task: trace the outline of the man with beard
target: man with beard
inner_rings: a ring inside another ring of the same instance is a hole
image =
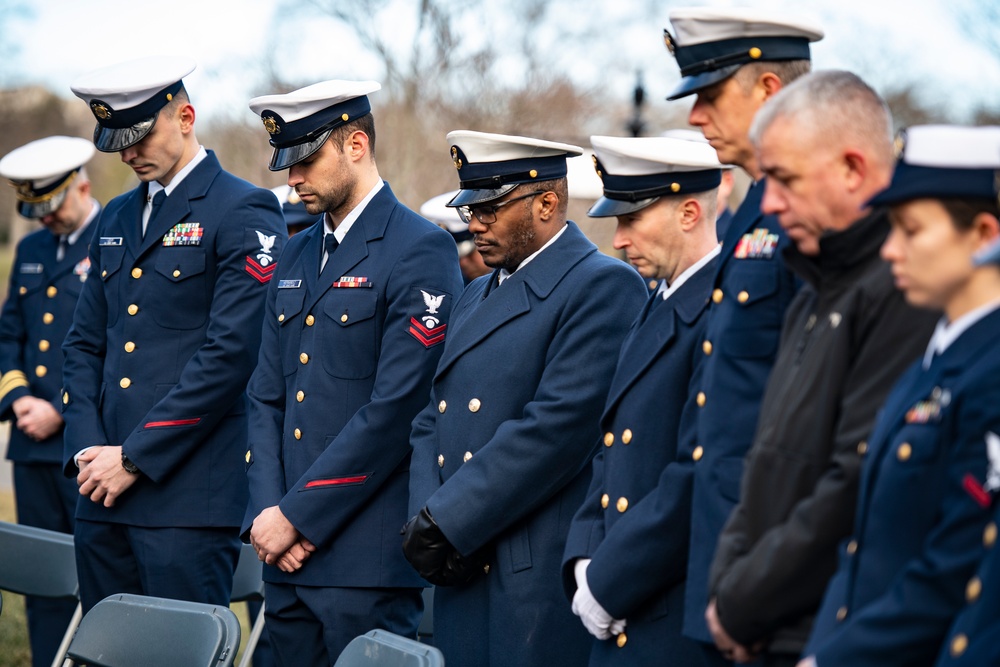
[[[454,300],[463,288],[451,235],[400,204],[380,176],[375,159],[375,128],[368,95],[381,88],[376,82],[332,80],[287,93],[254,98],[249,105],[260,116],[274,150],[269,166],[272,171],[288,169],[288,179],[310,215],[323,216],[320,222],[291,238],[267,297],[260,360],[250,382],[250,437],[246,458],[251,494],[242,532],[265,562],[267,628],[277,661],[286,666],[331,664],[351,639],[376,627],[414,637],[420,617],[422,581],[405,562],[399,546],[399,529],[406,520],[411,421],[426,402],[433,370],[443,348]]]
[[[576,146],[530,138],[457,130],[447,135],[461,190],[450,202],[468,223],[481,256],[493,272],[470,283],[456,307],[447,342],[432,384],[431,400],[413,422],[410,507],[413,517],[405,528],[403,551],[422,577],[436,585],[434,613],[435,642],[450,663],[468,667],[514,665],[523,667],[586,664],[590,648],[589,637],[563,597],[560,568],[569,523],[586,492],[601,408],[606,397],[619,348],[647,293],[643,279],[620,261],[603,255],[567,217],[567,157],[582,153]]]

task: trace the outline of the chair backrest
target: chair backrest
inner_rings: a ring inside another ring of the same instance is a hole
[[[231,600],[235,602],[250,600],[262,600],[264,593],[264,584],[262,578],[262,564],[252,546],[244,543],[241,550],[234,576]]]
[[[382,630],[373,630],[352,640],[337,659],[334,667],[444,667],[444,656],[437,648]]]
[[[78,587],[73,535],[27,526],[0,521],[0,589],[20,594],[52,598],[76,599]]]
[[[102,600],[85,615],[68,649],[68,657],[75,661],[102,667],[163,667],[181,665],[188,667],[228,667],[233,664],[240,641],[240,625],[234,613],[227,607],[215,605],[117,593]]]

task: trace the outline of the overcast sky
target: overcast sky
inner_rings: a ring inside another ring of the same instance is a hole
[[[289,2],[280,0],[179,0],[154,4],[133,0],[0,0],[4,62],[0,63],[0,86],[40,84],[68,97],[70,83],[80,74],[114,62],[149,54],[188,53],[200,63],[187,83],[202,114],[253,120],[245,102],[252,96],[273,91],[262,90],[269,66],[285,79],[307,83],[330,78],[379,79],[382,74],[379,60],[361,52],[350,31],[311,8],[288,11]],[[659,104],[677,79],[676,65],[663,48],[661,33],[670,7],[685,4],[758,7],[809,16],[826,29],[826,39],[814,45],[813,58],[816,68],[845,68],[858,72],[880,90],[904,82],[917,81],[926,101],[951,110],[953,118],[961,120],[979,106],[1000,107],[1000,52],[989,54],[960,31],[952,9],[957,1],[972,3],[978,0],[756,0],[752,2],[713,1],[684,3],[651,0],[573,1],[553,0],[545,21],[571,25],[582,22],[607,27],[586,44],[561,45],[552,65],[568,69],[575,80],[590,85],[599,81],[615,99],[629,99],[636,68],[643,68],[650,99]],[[480,0],[457,27],[494,43],[504,53],[504,33],[519,28],[501,1]],[[405,47],[414,28],[415,0],[392,0],[392,10],[380,15],[379,30]],[[510,52],[511,72],[517,75],[517,53]],[[30,7],[26,13],[9,11],[11,6]]]

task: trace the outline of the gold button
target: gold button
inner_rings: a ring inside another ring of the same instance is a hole
[[[126,377],[121,379],[119,383],[121,388],[125,389],[129,387],[131,384],[131,380]]]
[[[249,449],[246,453],[245,457],[246,463],[248,463],[249,465],[251,458],[251,452]]]
[[[304,400],[305,396],[304,391],[300,390],[296,393],[296,400],[301,403]]]
[[[846,551],[848,555],[852,555],[856,553],[858,546],[857,540],[851,540],[846,547]]]
[[[622,443],[626,445],[630,444],[631,440],[632,440],[633,434],[631,430],[626,428],[622,434]]]
[[[672,182],[670,186],[671,192],[675,193],[679,192],[681,188],[680,184],[676,182]]]
[[[707,398],[705,392],[699,392],[696,397],[696,402],[699,407],[703,407],[705,405]]]
[[[966,650],[968,646],[968,639],[966,635],[960,633],[953,638],[950,645],[950,650],[952,657],[960,657]]]
[[[749,293],[745,290],[738,293],[737,298],[738,302],[745,303],[749,298]]]
[[[141,278],[143,272],[141,268],[135,267],[137,268],[133,268],[131,272],[131,276],[135,279],[137,279]]]
[[[463,457],[463,462],[468,462],[473,456],[472,452],[466,451]]]
[[[343,113],[341,117],[342,121],[346,122],[347,121],[349,120],[349,116],[347,113]]]
[[[995,522],[989,522],[984,530],[983,537],[983,543],[985,547],[990,548],[994,545],[997,537],[997,526]]]
[[[27,288],[22,286],[22,287],[19,288],[19,294],[23,295],[27,293]]]
[[[899,461],[905,462],[911,457],[912,453],[912,446],[908,443],[904,442],[898,447],[897,452],[897,457]]]
[[[603,439],[604,446],[608,447],[612,446],[614,442],[614,436],[612,432],[606,432]]]
[[[103,270],[101,274],[102,278],[103,278],[107,276],[107,271],[105,270]]]
[[[68,392],[64,392],[62,397],[62,401],[64,405],[68,405],[70,398]]]
[[[443,468],[445,461],[443,454],[439,454],[438,459],[437,457],[437,462],[440,468]]]
[[[692,459],[695,461],[699,461],[703,456],[704,452],[703,447],[699,445],[700,446],[696,446],[692,453]]]
[[[307,364],[309,360],[309,356],[306,352],[302,352],[299,357],[300,363],[303,364]]]
[[[345,313],[341,316],[340,320],[342,323],[346,323],[347,322],[349,318],[347,314]]]
[[[649,281],[648,285],[650,290],[656,289],[658,282],[656,279],[653,279]]]
[[[609,495],[607,494],[603,494],[601,498],[601,507],[605,509],[608,507],[609,503]]]
[[[483,567],[483,572],[488,575],[490,571],[490,566],[489,564],[485,564]]]
[[[469,401],[468,408],[469,410],[474,413],[479,411],[481,407],[481,402],[478,398],[474,398]]]
[[[712,298],[713,302],[718,304],[722,301],[723,297],[723,292],[720,288],[713,289]]]
[[[968,583],[966,589],[966,598],[968,602],[975,602],[978,598],[982,589],[982,583],[980,579],[974,576]]]
[[[617,502],[616,505],[617,510],[621,513],[625,512],[628,507],[628,500],[624,497],[620,497]]]
[[[38,347],[40,351],[45,352],[50,349],[50,342],[44,339],[39,341]]]
[[[136,315],[139,309],[137,305],[135,304],[130,304],[127,309],[128,314],[133,316]]]
[[[294,429],[293,434],[296,440],[300,440],[302,436],[302,432],[299,428],[295,428],[297,429]]]
[[[133,352],[135,348],[136,347],[134,342],[130,341],[128,341],[124,346],[125,352],[129,353]]]
[[[751,47],[748,52],[749,57],[755,60],[759,59],[762,55],[761,49],[757,47]]]
[[[178,269],[176,269],[172,272],[172,276],[176,278],[181,276],[181,271]]]
[[[35,375],[40,378],[45,376],[47,374],[47,370],[46,366],[42,365],[37,365],[35,371]]]
[[[713,349],[712,342],[705,340],[703,344],[702,348],[705,355],[711,355]]]
[[[277,321],[279,322],[283,322],[285,318],[284,312],[277,317]]]
[[[842,621],[847,617],[848,611],[847,606],[841,606],[836,613],[836,618],[838,622]]]
[[[305,318],[305,322],[307,326],[311,326],[310,327],[314,325],[315,320],[314,316],[311,314]]]
[[[447,408],[447,404],[445,400],[441,400],[438,405],[439,414],[440,413],[444,414]]]
[[[54,315],[48,312],[44,314],[42,319],[44,324],[50,324],[52,323],[54,319]]]
[[[857,452],[860,456],[864,456],[868,450],[868,443],[865,441],[859,441],[857,448]]]
[[[627,642],[627,635],[623,632],[618,635],[616,640],[616,644],[619,648],[623,648]]]
[[[52,298],[56,296],[58,292],[57,288],[54,286],[49,286],[46,291],[47,297]]]
[[[532,170],[529,171],[529,176],[532,178],[536,178],[538,173],[537,170],[532,169]]]

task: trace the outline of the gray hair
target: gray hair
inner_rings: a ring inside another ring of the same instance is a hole
[[[766,73],[771,73],[777,76],[785,87],[793,81],[809,73],[811,69],[811,61],[806,59],[798,60],[753,62],[745,64],[739,68],[732,77],[741,87],[744,93],[748,96],[760,76]]]
[[[872,157],[884,166],[892,166],[894,159],[892,144],[892,124],[890,112],[884,100],[867,84],[855,74],[845,71],[830,70],[815,72],[804,76],[783,88],[758,111],[750,128],[749,137],[755,148],[759,148],[763,135],[778,118],[794,118],[797,125],[829,141],[849,141],[867,149]]]

